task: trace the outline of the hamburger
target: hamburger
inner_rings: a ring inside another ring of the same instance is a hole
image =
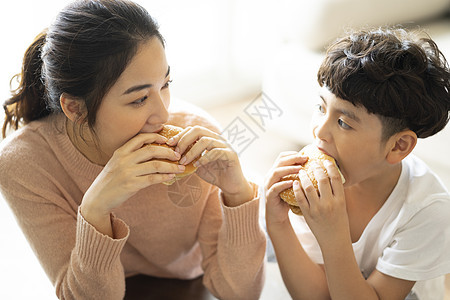
[[[174,183],[176,181],[195,172],[198,169],[192,164],[198,159],[194,159],[190,164],[185,165],[185,171],[182,173],[175,174],[175,177],[169,181],[163,182],[163,184],[170,185]],[[177,126],[171,125],[164,125],[163,128],[158,134],[163,136],[168,139],[172,138],[178,134],[183,131],[183,128]],[[166,144],[155,144],[157,143],[151,145],[154,145],[166,147],[175,150],[175,146],[170,146]],[[176,164],[178,164],[178,161],[175,161],[164,159],[162,161],[171,163]],[[190,150],[192,146],[190,146],[186,149],[186,152]]]
[[[325,173],[328,174],[323,164],[326,159],[334,164],[338,167],[334,158],[326,154],[319,150],[316,146],[312,145],[308,145],[301,149],[299,153],[304,156],[308,156],[308,160],[302,167],[306,172],[317,192],[318,190],[318,185],[317,181],[314,176],[313,168],[311,166],[313,162],[315,162],[322,167]],[[285,190],[280,193],[280,198],[289,204],[290,209],[297,215],[302,215],[301,210],[295,198],[294,192],[292,187]],[[295,180],[299,181],[298,174],[291,174],[293,175],[288,175],[281,178],[281,181]],[[343,183],[345,183],[345,179],[340,171],[339,171]]]

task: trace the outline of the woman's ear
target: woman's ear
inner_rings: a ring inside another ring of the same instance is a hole
[[[84,103],[80,100],[63,93],[60,97],[60,104],[62,109],[64,113],[67,117],[69,119],[73,122],[76,123],[80,121],[84,113]]]
[[[396,134],[389,139],[388,145],[391,145],[391,148],[386,157],[387,161],[391,164],[395,164],[401,162],[414,148],[417,143],[417,135],[413,131],[409,130],[405,130]]]

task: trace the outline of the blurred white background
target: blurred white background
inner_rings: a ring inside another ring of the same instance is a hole
[[[177,96],[181,96],[187,100],[203,106],[210,106],[223,103],[249,93],[257,93],[260,89],[262,60],[270,45],[267,44],[271,24],[265,20],[265,9],[267,0],[262,1],[250,0],[241,1],[233,0],[217,0],[213,1],[201,0],[184,1],[180,0],[165,1],[161,0],[138,0],[159,23],[161,32],[167,42],[166,50],[173,77],[172,93]],[[1,55],[2,59],[2,70],[0,76],[0,95],[2,100],[9,95],[9,79],[20,70],[22,56],[26,48],[40,31],[49,25],[60,9],[71,1],[65,0],[24,0],[20,1],[7,1],[8,5],[0,10],[0,28],[2,35]]]

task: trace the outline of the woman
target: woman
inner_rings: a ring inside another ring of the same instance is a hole
[[[258,201],[256,187],[244,178],[237,155],[220,136],[216,127],[205,118],[182,111],[169,110],[170,68],[166,60],[163,40],[154,21],[142,7],[129,1],[86,0],[72,3],[62,10],[47,31],[40,34],[25,53],[20,85],[4,106],[7,117],[3,129],[4,136],[8,126],[16,130],[21,122],[26,125],[3,141],[0,150],[0,186],[4,197],[12,209],[25,235],[55,287],[60,299],[122,299],[125,292],[125,277],[140,274],[172,278],[191,279],[204,274],[203,282],[215,296],[224,299],[258,299],[263,284],[265,237],[258,223]],[[170,180],[195,158],[198,166],[197,174],[186,177],[183,182],[170,186],[160,184]],[[158,134],[165,123],[186,128],[170,141]],[[177,195],[191,195],[190,201],[179,202]],[[176,146],[176,150],[156,145],[165,143]],[[180,161],[176,165],[163,160]]]

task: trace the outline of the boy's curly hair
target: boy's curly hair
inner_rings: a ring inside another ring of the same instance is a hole
[[[404,129],[409,129],[415,132],[419,138],[429,137],[443,129],[449,120],[450,100],[450,72],[448,63],[444,56],[435,43],[429,36],[422,38],[403,29],[393,29],[386,28],[367,31],[360,31],[339,39],[328,48],[325,58],[318,72],[317,77],[320,86],[325,85],[335,96],[350,102],[356,106],[364,106],[368,112],[380,116],[383,126],[383,138],[387,138]]]

